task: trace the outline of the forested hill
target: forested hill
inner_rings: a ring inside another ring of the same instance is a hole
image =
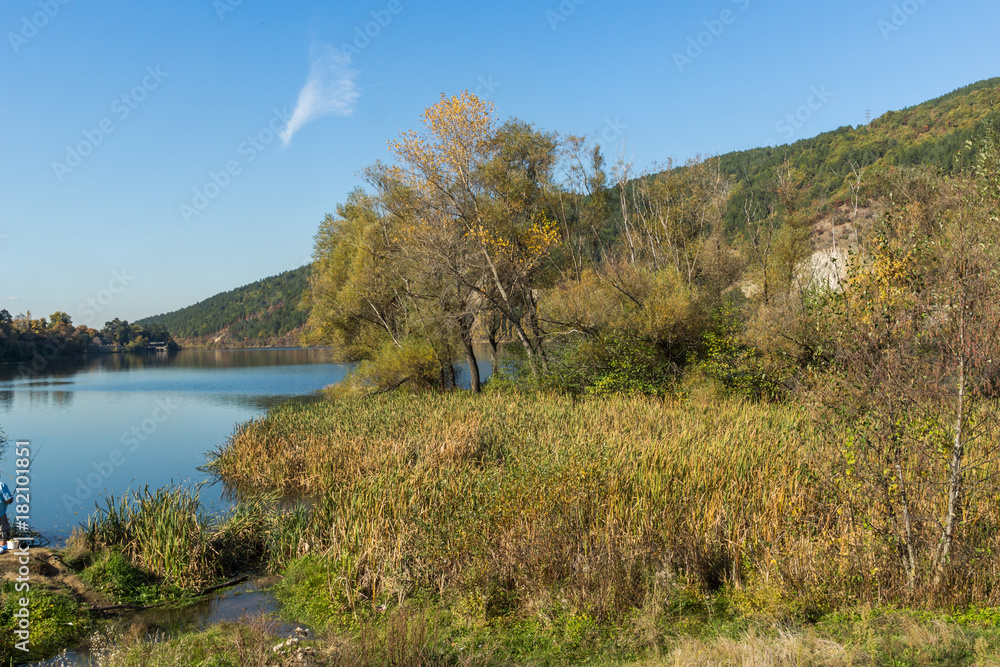
[[[136,322],[140,324],[160,323],[166,326],[183,346],[223,348],[235,347],[298,346],[298,335],[308,316],[308,312],[299,307],[301,299],[308,285],[309,266],[307,265],[209,298],[196,304],[173,312],[148,317]]]
[[[852,163],[861,168],[875,167],[877,171],[895,167],[925,165],[948,174],[961,167],[962,155],[968,155],[967,141],[974,141],[982,136],[985,122],[996,122],[1000,116],[1000,78],[993,78],[967,86],[935,99],[901,110],[888,112],[865,125],[854,127],[847,126],[790,144],[728,153],[720,156],[720,170],[736,180],[747,183],[766,200],[768,184],[781,168],[792,168],[804,203],[820,207],[850,198],[849,174]],[[734,199],[727,214],[728,221],[733,226],[743,213],[743,202]]]

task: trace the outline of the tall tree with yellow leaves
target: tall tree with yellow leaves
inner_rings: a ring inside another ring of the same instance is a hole
[[[479,315],[489,308],[498,313],[521,342],[533,370],[545,365],[542,334],[538,323],[535,279],[546,256],[559,239],[558,228],[544,216],[543,194],[555,160],[556,139],[515,120],[498,127],[492,104],[466,92],[454,97],[444,97],[422,115],[422,130],[405,132],[389,145],[397,160],[395,165],[376,164],[366,172],[369,182],[379,190],[387,208],[402,221],[399,248],[422,262],[424,272],[449,276],[453,284],[449,309],[465,352],[474,391],[479,389],[479,375],[473,340]]]

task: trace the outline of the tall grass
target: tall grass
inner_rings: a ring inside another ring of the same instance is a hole
[[[196,592],[224,577],[267,569],[296,557],[310,511],[303,505],[285,507],[274,494],[262,493],[242,500],[226,515],[210,517],[204,515],[197,490],[185,487],[165,487],[152,491],[148,487],[119,497],[109,496],[90,519],[85,530],[73,539],[82,541],[72,546],[93,553],[120,552],[132,566],[153,577],[161,584],[188,592]]]
[[[830,517],[811,516],[820,491],[813,478],[816,467],[807,420],[793,408],[762,408],[736,402],[707,407],[637,398],[575,401],[559,397],[495,396],[449,395],[387,397],[282,407],[240,428],[212,465],[231,484],[309,494],[318,500],[299,549],[332,553],[341,565],[334,593],[350,605],[404,598],[419,591],[466,597],[489,618],[555,595],[605,617],[643,607],[659,576],[681,577],[687,585],[708,590],[754,578],[779,582],[802,577],[800,558],[808,552],[807,541]]]
[[[208,538],[207,520],[200,515],[201,508],[197,491],[180,488],[162,488],[152,491],[147,488],[118,497],[111,495],[90,519],[84,535],[88,547],[94,552],[110,548],[119,550],[137,567],[162,577],[165,583],[183,588],[195,588],[213,579],[217,574]]]
[[[709,404],[624,397],[578,400],[563,396],[513,395],[453,395],[389,396],[280,407],[240,428],[211,465],[230,484],[311,496],[316,501],[310,517],[300,517],[296,545],[288,544],[284,553],[322,553],[332,559],[325,594],[351,609],[428,594],[450,599],[486,619],[560,603],[603,619],[618,619],[664,606],[664,586],[698,595],[723,589],[737,612],[815,617],[841,605],[895,603],[929,605],[933,601],[907,591],[893,546],[872,530],[879,509],[853,480],[843,478],[839,444],[817,431],[804,408],[725,401]],[[933,605],[997,604],[997,509],[990,496],[979,494],[966,514],[976,555],[963,583]]]

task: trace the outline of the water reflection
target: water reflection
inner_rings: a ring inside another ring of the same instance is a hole
[[[0,383],[17,381],[29,383],[38,381],[49,382],[55,379],[71,378],[80,373],[141,371],[152,368],[195,368],[208,369],[231,368],[255,368],[273,366],[305,365],[323,363],[333,363],[330,350],[321,348],[273,348],[245,350],[187,350],[168,354],[158,353],[147,353],[95,354],[73,359],[60,359],[48,361],[43,369],[37,370],[30,363],[10,364],[0,364]]]
[[[29,403],[31,407],[36,409],[45,408],[50,408],[56,410],[64,410],[71,406],[74,397],[72,392],[66,391],[55,391],[42,389],[38,389],[33,387],[26,392]],[[11,397],[10,401],[6,402],[5,409],[8,409],[14,402],[15,397],[13,391]]]
[[[143,612],[142,617],[152,627],[170,632],[181,629],[204,628],[219,622],[235,622],[245,617],[252,617],[262,615],[277,616],[281,606],[270,592],[262,590],[258,582],[246,582],[196,604],[181,608],[158,608]],[[288,634],[296,625],[291,623],[278,621],[274,628],[275,632]]]

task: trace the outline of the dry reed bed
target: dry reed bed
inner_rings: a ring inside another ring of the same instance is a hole
[[[707,592],[728,586],[739,612],[820,612],[843,603],[905,601],[893,549],[872,535],[862,514],[869,503],[862,490],[846,488],[837,475],[838,448],[816,432],[801,408],[725,401],[707,405],[635,397],[579,400],[557,396],[455,395],[403,395],[284,406],[238,428],[212,465],[232,485],[306,494],[318,500],[310,520],[299,522],[287,553],[324,552],[335,564],[329,593],[353,607],[426,592],[469,600],[486,618],[554,599],[608,619],[665,603],[663,589]],[[981,557],[970,581],[978,602],[991,601],[995,558]],[[969,515],[996,526],[993,507],[983,500]]]

